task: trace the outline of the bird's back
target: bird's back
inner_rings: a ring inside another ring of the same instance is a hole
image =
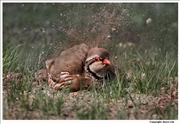
[[[57,57],[53,59],[47,60],[46,62],[46,66],[49,73],[54,77],[59,77],[62,71],[67,71],[72,74],[82,74],[83,72],[83,65],[82,65],[86,58],[86,56],[90,48],[89,46],[83,43],[76,45],[70,48],[65,50]]]

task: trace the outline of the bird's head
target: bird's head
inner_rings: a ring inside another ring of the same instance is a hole
[[[111,62],[109,60],[109,53],[106,49],[102,48],[98,48],[96,47],[91,49],[90,49],[87,55],[85,63],[85,70],[87,70],[100,78],[106,77],[105,76],[107,71],[111,66]]]

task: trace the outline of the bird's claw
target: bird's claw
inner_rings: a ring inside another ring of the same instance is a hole
[[[52,87],[57,90],[61,90],[65,87],[69,87],[74,83],[77,81],[77,76],[80,76],[78,74],[74,75],[72,75],[68,72],[61,72],[60,79],[58,82],[55,82],[49,74],[48,77],[49,86]]]

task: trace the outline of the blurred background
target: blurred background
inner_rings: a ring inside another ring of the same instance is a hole
[[[61,50],[81,42],[85,42],[90,44],[93,46],[99,44],[99,46],[108,47],[109,50],[113,49],[115,53],[114,47],[121,50],[136,46],[136,49],[146,50],[155,47],[160,51],[165,53],[169,50],[172,54],[177,56],[178,46],[178,3],[3,3],[3,51],[7,47],[20,45],[18,49],[22,56],[27,57],[31,53],[37,53],[33,60],[35,61],[39,56],[39,52],[43,52],[43,56],[46,57],[53,54],[57,55]]]

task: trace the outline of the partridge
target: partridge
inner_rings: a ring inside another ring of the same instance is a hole
[[[60,90],[66,87],[70,88],[71,91],[77,91],[82,87],[87,87],[92,86],[98,84],[98,85],[104,83],[104,80],[108,79],[112,79],[115,78],[115,71],[114,67],[110,61],[109,58],[109,53],[106,49],[97,47],[91,48],[87,44],[81,43],[63,51],[58,57],[48,60],[45,61],[46,66],[48,74],[48,82],[49,86],[55,88],[56,90]]]

